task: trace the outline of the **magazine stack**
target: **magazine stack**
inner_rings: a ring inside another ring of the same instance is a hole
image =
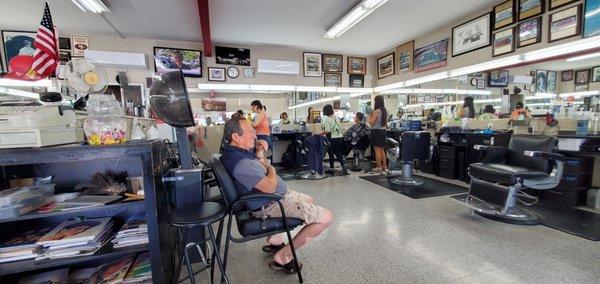
[[[141,214],[132,216],[123,226],[118,232],[115,237],[112,241],[114,248],[126,247],[135,245],[146,244],[148,243],[148,231],[146,218],[145,214]]]
[[[47,225],[35,229],[29,230],[21,234],[1,242],[0,245],[0,263],[36,258],[39,254],[39,251],[37,241],[53,229],[55,226],[51,225]]]
[[[111,218],[101,218],[99,219],[89,219],[78,221],[65,221],[61,223],[51,231],[38,240],[37,244],[42,246],[43,252],[35,260],[62,258],[91,255],[97,251],[110,239],[112,232],[112,222]]]

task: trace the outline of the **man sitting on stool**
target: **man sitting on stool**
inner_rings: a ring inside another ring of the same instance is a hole
[[[285,182],[277,176],[275,168],[264,160],[264,152],[267,147],[266,141],[259,140],[257,144],[255,130],[246,119],[232,117],[224,126],[224,136],[228,143],[224,148],[221,161],[233,178],[237,191],[241,195],[257,192],[283,195],[282,203],[287,217],[303,219],[305,225],[293,239],[296,250],[304,245],[307,241],[316,237],[324,231],[333,220],[332,214],[329,210],[314,204],[314,199],[308,195],[287,189]],[[290,246],[284,244],[281,234],[267,237],[268,246],[263,247],[263,252],[274,253],[273,261],[269,263],[269,267],[274,270],[280,270],[292,274],[296,273]],[[271,217],[281,217],[280,207],[277,202],[253,201],[245,204],[255,218]]]

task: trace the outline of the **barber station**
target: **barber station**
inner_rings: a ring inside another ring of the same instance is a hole
[[[322,1],[228,0],[1,0],[0,9],[0,283],[106,283],[540,283],[600,283],[600,0],[439,0],[417,1],[383,0]]]

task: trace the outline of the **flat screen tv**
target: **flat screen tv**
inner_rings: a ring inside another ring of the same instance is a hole
[[[181,70],[184,76],[189,77],[202,77],[202,51],[198,50],[181,49],[161,47],[154,47],[155,73],[162,74],[171,71]]]

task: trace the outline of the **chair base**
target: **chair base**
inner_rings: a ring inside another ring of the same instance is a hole
[[[323,179],[327,177],[326,175],[322,175],[316,172],[317,171],[309,170],[311,171],[306,171],[298,173],[297,176],[302,179],[311,180],[318,180]]]
[[[403,177],[398,177],[390,180],[389,182],[393,184],[400,185],[419,186],[424,184],[424,181],[420,179],[414,178],[412,177],[407,179]]]
[[[524,225],[537,225],[543,223],[543,218],[536,213],[518,206],[514,206],[507,209],[504,213],[502,208],[496,205],[471,197],[467,194],[462,194],[460,195],[451,196],[452,199],[468,207],[479,215],[493,220],[511,224]]]
[[[359,165],[353,165],[349,167],[349,170],[355,172],[359,172],[363,170]]]

